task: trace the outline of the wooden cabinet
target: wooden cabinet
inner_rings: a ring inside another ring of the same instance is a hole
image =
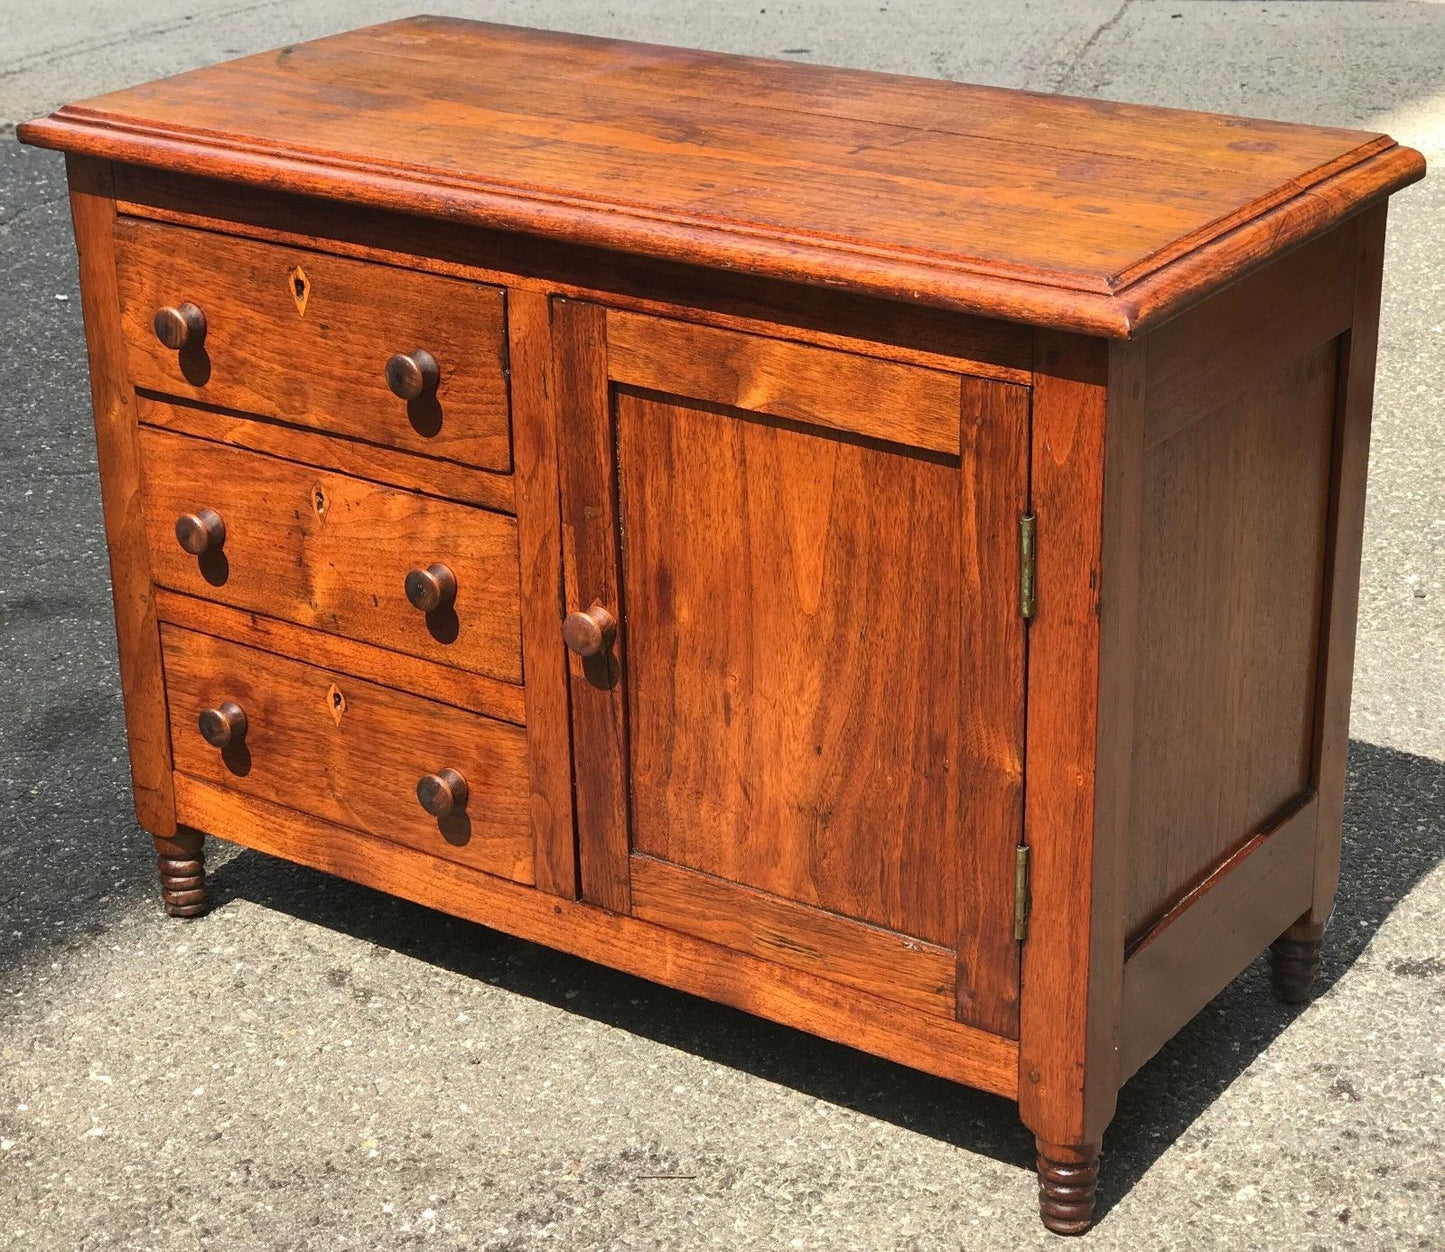
[[[1101,1140],[1121,1084],[1266,945],[1282,997],[1307,995],[1335,891],[1386,197],[1424,173],[1418,155],[1380,135],[1045,97],[417,17],[63,108],[20,136],[68,152],[137,815],[155,840],[165,906],[180,917],[205,910],[204,835],[210,832],[1016,1100],[1038,1143],[1041,1215],[1052,1230],[1076,1234],[1090,1224]]]

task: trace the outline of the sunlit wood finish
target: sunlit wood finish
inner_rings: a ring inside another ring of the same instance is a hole
[[[1041,1217],[1060,1234],[1086,1230],[1118,1087],[1266,945],[1280,997],[1308,995],[1335,889],[1386,197],[1424,173],[1419,155],[1380,135],[1041,96],[421,17],[281,50],[72,106],[20,129],[23,140],[69,151],[137,811],[156,844],[165,907],[181,917],[205,910],[202,832],[210,832],[1014,1099],[1037,1142]]]

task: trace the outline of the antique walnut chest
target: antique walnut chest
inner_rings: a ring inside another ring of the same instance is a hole
[[[157,849],[166,908],[185,918],[205,909],[202,834],[211,833],[1014,1099],[1036,1139],[1044,1223],[1063,1233],[1089,1225],[1101,1142],[1120,1084],[1267,945],[1285,999],[1307,994],[1336,887],[1368,439],[1387,197],[1423,174],[1422,158],[1386,136],[1020,93],[420,17],[268,53],[63,108],[19,137],[68,153],[136,808]]]

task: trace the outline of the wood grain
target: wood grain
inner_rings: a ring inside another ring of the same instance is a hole
[[[876,927],[863,926],[787,900],[645,856],[635,856],[631,863],[632,913],[636,917],[771,961],[800,969],[927,1012],[952,1017],[954,1013],[955,956],[952,951]]]
[[[1299,938],[1313,940],[1332,912],[1338,879],[1348,748],[1348,730],[1357,620],[1366,487],[1386,224],[1386,208],[1383,204],[1360,217],[1356,237],[1354,303],[1351,329],[1341,344],[1329,474],[1330,513],[1327,523],[1328,545],[1324,559],[1324,590],[1316,724],[1313,749],[1315,778],[1320,800],[1312,901]]]
[[[1018,1049],[1014,1042],[795,970],[581,902],[565,900],[380,840],[349,831],[272,804],[180,775],[176,789],[183,820],[202,829],[223,830],[237,842],[537,942],[830,1039],[915,1068],[1011,1098],[1016,1090]]]
[[[507,513],[516,513],[512,475],[488,472],[268,420],[141,393],[135,400],[140,423],[293,461],[396,486],[464,504]]]
[[[314,666],[167,625],[161,628],[176,770],[227,789],[250,795],[524,883],[534,882],[524,731],[520,729]],[[448,767],[460,770],[471,793],[464,813],[437,820],[421,808],[415,788],[422,777]],[[235,701],[246,713],[245,741],[219,752],[204,741],[196,727],[197,713],[224,700]],[[225,825],[209,828],[230,837]]]
[[[1354,223],[1349,223],[1287,255],[1146,336],[1148,391],[1146,407],[1146,445],[1152,447],[1228,404],[1267,385],[1284,363],[1299,360],[1349,329],[1354,299],[1354,257],[1357,235]]]
[[[680,400],[646,399],[623,392],[615,397],[626,643],[620,645],[628,714],[631,850],[951,948],[962,910],[1011,909],[1011,901],[977,899],[959,871],[960,846],[975,839],[1011,842],[1008,815],[980,808],[963,793],[963,689],[995,680],[1002,658],[963,655],[957,622],[968,610],[961,595],[960,476],[957,465],[892,452]],[[926,686],[898,680],[926,673]]]
[[[165,225],[121,219],[115,229],[125,339],[132,379],[139,388],[261,415],[450,461],[499,470],[511,469],[503,291],[493,287]],[[420,348],[429,351],[441,365],[441,383],[433,396],[407,403],[391,393],[384,370],[390,356]],[[207,329],[202,349],[175,353],[158,342],[151,323],[157,307],[190,300],[205,311]],[[303,311],[293,292],[298,270],[310,284]]]
[[[1144,109],[757,61],[423,17],[287,48],[74,105],[21,129],[23,140],[296,192],[328,195],[506,229],[535,230],[575,242],[1120,336],[1167,316],[1249,270],[1287,243],[1298,243],[1423,174],[1420,156],[1378,135]]]
[[[509,517],[468,508],[202,440],[148,428],[141,433],[145,490],[145,524],[156,581],[169,588],[515,683],[522,681],[516,523]],[[454,611],[426,616],[410,606],[403,587],[409,569],[439,561],[455,571],[459,585]],[[228,539],[216,560],[193,558],[178,546],[173,529],[176,516],[202,506],[217,510],[225,520]]]
[[[607,320],[609,377],[615,382],[854,433],[958,456],[960,381],[957,375],[894,364],[758,336],[609,310]]]
[[[552,383],[550,301],[538,292],[509,292],[510,357],[514,392],[516,479],[525,689],[528,730],[531,821],[537,855],[537,884],[543,891],[574,898],[579,886],[573,819],[571,754],[566,661],[559,634],[564,601],[556,412]]]
[[[961,779],[965,812],[989,816],[987,831],[968,822],[957,866],[959,900],[990,901],[1010,898],[1014,886],[1016,846],[1023,840],[1025,669],[1026,631],[1016,597],[1019,576],[1019,517],[1028,504],[1030,440],[1030,391],[964,379],[959,501],[961,613],[958,619],[959,647],[970,675],[962,685],[959,715],[964,746]],[[1011,1038],[1018,1038],[1019,952],[1009,909],[961,907],[957,946],[957,1015],[960,1020]]]
[[[874,298],[832,289],[820,300],[817,289],[755,275],[616,253],[518,231],[501,231],[293,195],[174,172],[119,165],[115,173],[122,213],[485,282],[580,299],[605,298],[610,306],[653,315],[679,317],[742,332],[769,335],[865,355],[1024,384],[1031,382],[1032,333],[1026,327],[1000,320],[947,313],[909,301]]]
[[[134,392],[127,379],[113,243],[115,213],[109,163],[81,157],[67,158],[71,211],[80,266],[82,304],[88,348],[102,508],[107,541],[133,795],[137,820],[152,835],[165,838],[175,835],[176,820],[159,639],[143,515],[142,472]]]
[[[154,594],[157,615],[161,621],[284,656],[301,657],[314,664],[395,689],[419,693],[437,701],[522,726],[526,721],[523,687],[460,669],[445,667],[407,655],[194,596],[157,588]]]
[[[1139,345],[1113,345],[1042,331],[1036,342],[1031,488],[1038,533],[1038,606],[1029,631],[1025,835],[1031,850],[1032,911],[1022,955],[1020,1019],[1020,1113],[1026,1125],[1049,1143],[1078,1145],[1097,1140],[1113,1115],[1117,1090],[1117,1047],[1124,943],[1120,881],[1129,803],[1143,442],[1144,360]]]
[[[1313,872],[1310,854],[1318,819],[1317,802],[1312,799],[1271,831],[1254,840],[1176,914],[1131,956],[1125,967],[1119,1081],[1127,1079],[1245,967],[1308,906]]]
[[[1311,786],[1318,638],[1328,496],[1330,433],[1335,401],[1337,345],[1328,341],[1292,363],[1280,361],[1272,376],[1148,452],[1145,467],[1132,785],[1123,904],[1128,935],[1138,935],[1215,862]],[[1212,338],[1213,309],[1200,307],[1200,339]],[[1174,393],[1159,394],[1150,374],[1151,405],[1169,406]]]
[[[607,366],[606,314],[600,306],[559,298],[552,305],[556,428],[565,434],[559,445],[563,535],[565,611],[583,611],[599,603],[622,623],[621,582],[618,567],[613,439]],[[568,653],[571,710],[575,814],[582,897],[616,912],[628,912],[630,899],[626,834],[628,827],[628,749],[621,682],[626,626],[618,625],[614,646],[602,656],[586,660]]]

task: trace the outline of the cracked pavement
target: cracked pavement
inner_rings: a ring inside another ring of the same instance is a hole
[[[12,123],[68,100],[231,56],[411,12],[412,5],[320,0],[220,6],[179,0],[11,0],[0,15],[0,364],[0,826],[0,1249],[669,1248],[941,1249],[1050,1246],[1035,1217],[1029,1142],[1009,1104],[213,840],[214,912],[187,926],[159,914],[149,845],[131,816],[73,253],[59,159],[14,145]],[[1445,1246],[1445,868],[1445,242],[1445,5],[1374,0],[1142,0],[1060,3],[846,0],[588,3],[441,4],[443,12],[742,52],[1389,131],[1423,150],[1438,170],[1392,205],[1368,511],[1342,887],[1318,999],[1301,1011],[1274,1004],[1257,961],[1125,1088],[1107,1145],[1094,1248],[1435,1248]]]

